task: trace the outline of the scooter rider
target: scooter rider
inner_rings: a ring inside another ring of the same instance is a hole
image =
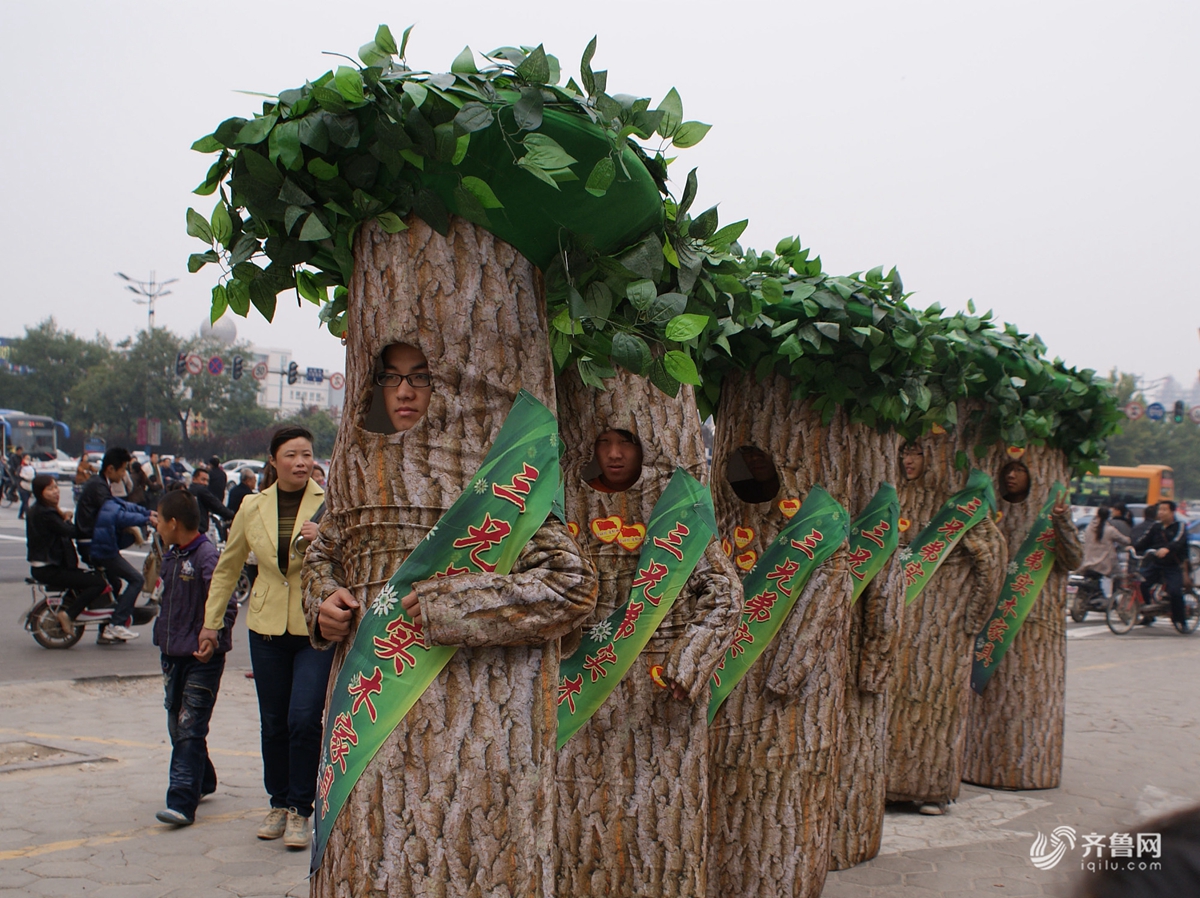
[[[1157,505],[1157,522],[1134,544],[1137,551],[1145,554],[1142,571],[1144,578],[1144,594],[1148,594],[1148,588],[1158,583],[1163,583],[1170,600],[1172,619],[1177,623],[1185,623],[1186,615],[1183,597],[1183,570],[1188,558],[1187,529],[1184,523],[1177,520],[1175,515],[1176,505],[1173,501],[1163,500]],[[1154,620],[1150,617],[1142,622],[1148,624]]]

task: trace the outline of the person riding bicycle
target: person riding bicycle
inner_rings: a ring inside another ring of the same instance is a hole
[[[1143,594],[1148,596],[1153,585],[1162,583],[1170,600],[1172,620],[1183,625],[1187,619],[1183,597],[1183,582],[1184,568],[1188,560],[1187,529],[1185,523],[1176,519],[1176,503],[1165,499],[1157,505],[1157,521],[1135,544],[1136,551],[1145,554],[1142,571],[1144,577]],[[1153,616],[1148,616],[1142,623],[1147,624],[1154,622]]]
[[[1110,519],[1111,511],[1109,507],[1101,506],[1083,534],[1083,544],[1084,556],[1079,572],[1091,571],[1100,576],[1101,591],[1107,599],[1112,596],[1112,579],[1118,571],[1118,546],[1126,546],[1130,544],[1130,538],[1119,530]]]

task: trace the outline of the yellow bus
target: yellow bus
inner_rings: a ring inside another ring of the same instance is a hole
[[[1173,468],[1163,465],[1138,465],[1137,467],[1115,466],[1100,466],[1098,474],[1083,475],[1073,482],[1072,505],[1090,507],[1123,503],[1127,505],[1140,504],[1155,504],[1162,500],[1173,500],[1175,496]]]

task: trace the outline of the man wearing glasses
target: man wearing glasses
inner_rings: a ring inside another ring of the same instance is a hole
[[[408,344],[398,343],[387,347],[383,354],[383,369],[376,377],[376,383],[382,387],[386,411],[389,420],[397,432],[403,432],[412,428],[426,413],[430,404],[432,379],[427,361],[421,349]]]

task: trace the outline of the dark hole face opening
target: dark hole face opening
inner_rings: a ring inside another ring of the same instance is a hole
[[[420,348],[406,343],[394,343],[385,347],[378,360],[372,377],[371,390],[365,405],[363,429],[369,432],[388,434],[406,432],[418,424],[427,414],[434,386],[434,380],[427,360]]]
[[[1013,461],[1005,464],[1002,468],[997,478],[997,487],[1000,497],[1010,503],[1017,504],[1025,502],[1029,495],[1031,486],[1031,480],[1028,468],[1023,462]]]
[[[643,453],[639,438],[628,430],[610,429],[601,433],[596,439],[593,458],[583,471],[583,478],[590,487],[600,492],[610,493],[623,492],[635,485],[642,475]]]
[[[770,456],[758,447],[748,445],[741,447],[730,455],[725,474],[726,478],[737,497],[746,503],[753,504],[769,502],[778,495],[781,485],[776,465]]]

